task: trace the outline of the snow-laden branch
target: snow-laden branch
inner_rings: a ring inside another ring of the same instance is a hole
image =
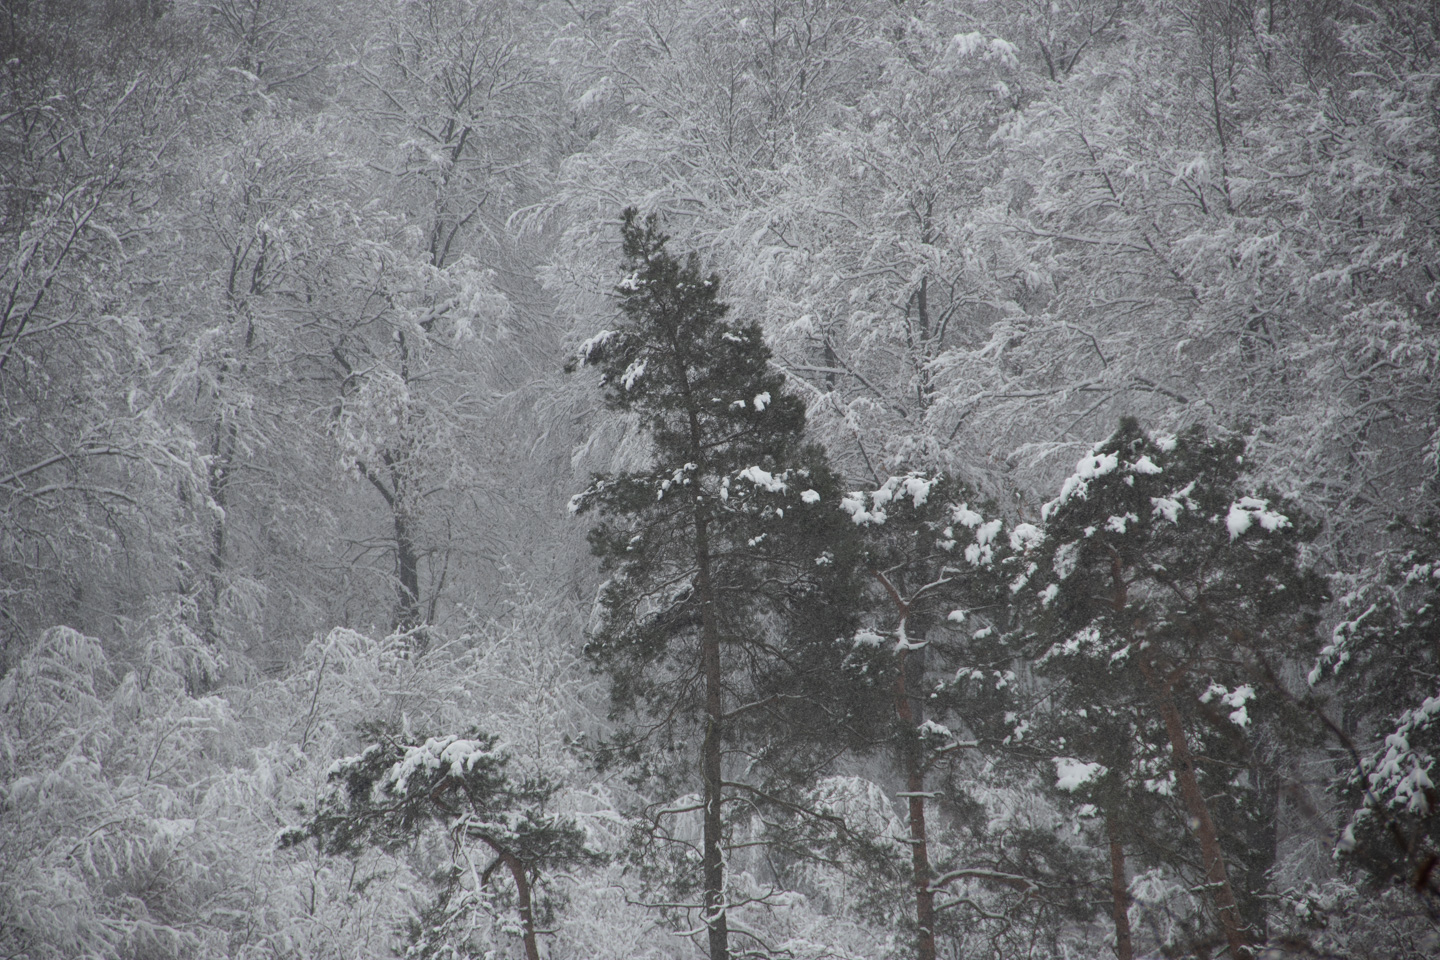
[[[960,868],[945,873],[931,881],[930,890],[938,892],[956,880],[967,879],[983,880],[999,884],[1028,894],[1039,889],[1039,884],[1033,880],[1018,874],[1008,873],[988,868]]]

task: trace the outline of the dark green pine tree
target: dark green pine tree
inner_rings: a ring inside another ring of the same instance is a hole
[[[1026,548],[1040,539],[1040,531],[1027,523],[1007,529],[969,488],[945,476],[913,473],[890,477],[875,490],[850,493],[840,504],[863,534],[865,580],[865,627],[857,633],[845,663],[845,695],[885,705],[868,731],[871,747],[890,754],[904,779],[903,799],[908,823],[906,879],[914,911],[916,960],[936,960],[941,933],[970,921],[968,897],[948,895],[955,885],[974,883],[1016,891],[1014,907],[1038,906],[1043,898],[1033,896],[1043,885],[1053,892],[1073,887],[1053,835],[1030,836],[1011,829],[1000,843],[988,832],[986,807],[951,775],[967,755],[982,753],[992,762],[1001,751],[1017,685],[1011,649],[1001,640],[1009,625],[1011,583],[1026,570]]]
[[[1274,857],[1274,781],[1256,746],[1266,737],[1283,739],[1309,727],[1290,709],[1294,701],[1277,680],[1283,665],[1312,657],[1319,605],[1327,598],[1323,580],[1301,562],[1300,548],[1319,531],[1295,504],[1249,484],[1242,439],[1210,437],[1198,426],[1177,438],[1152,438],[1128,418],[1083,460],[1046,508],[1045,539],[1033,550],[1033,570],[1017,594],[1037,600],[1039,627],[1030,656],[1052,685],[1045,693],[1056,716],[1033,715],[1031,737],[1056,749],[1057,776],[1072,789],[1085,787],[1109,821],[1118,954],[1126,957],[1124,839],[1146,835],[1133,820],[1154,805],[1138,788],[1176,792],[1179,818],[1199,845],[1203,879],[1231,957],[1247,957],[1264,938],[1263,878]]]
[[[698,894],[711,960],[724,960],[730,954],[726,872],[730,807],[741,799],[750,811],[768,799],[760,780],[790,754],[776,748],[801,712],[806,690],[820,684],[828,661],[816,651],[837,649],[832,640],[846,632],[852,526],[836,508],[840,490],[820,448],[804,443],[805,406],[787,390],[756,323],[729,320],[716,275],[704,275],[694,254],[684,260],[670,253],[654,216],[642,219],[632,208],[623,217],[624,277],[616,289],[621,323],[582,345],[579,360],[600,371],[606,407],[635,417],[650,439],[650,465],[632,473],[599,476],[571,502],[572,511],[600,515],[589,539],[609,578],[601,592],[599,621],[586,651],[611,676],[615,717],[630,720],[622,737],[638,755],[693,736],[699,738],[698,778],[703,823]],[[656,814],[657,834],[667,834],[663,815]]]
[[[583,831],[572,821],[546,812],[546,805],[558,786],[543,778],[511,776],[508,755],[497,747],[495,737],[473,730],[468,736],[408,737],[377,726],[366,730],[372,742],[359,754],[335,762],[328,779],[335,785],[308,823],[283,833],[280,846],[289,847],[314,839],[326,854],[355,856],[371,846],[392,851],[409,846],[422,831],[436,827],[452,840],[452,849],[465,860],[472,846],[488,864],[482,871],[461,868],[459,861],[441,880],[438,898],[411,927],[409,955],[421,958],[479,956],[469,938],[473,913],[496,899],[494,873],[509,877],[511,887],[504,895],[514,900],[526,960],[540,960],[537,932],[548,905],[537,893],[545,871],[600,860],[585,844]]]

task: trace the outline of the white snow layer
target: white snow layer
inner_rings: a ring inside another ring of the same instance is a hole
[[[882,525],[888,517],[885,506],[902,496],[909,497],[917,510],[926,503],[932,489],[940,479],[914,474],[889,477],[881,486],[868,495],[861,491],[853,491],[842,499],[841,506],[852,518],[857,525],[875,524]]]
[[[1369,787],[1378,795],[1390,794],[1389,801],[1394,807],[1423,815],[1431,812],[1428,792],[1435,786],[1430,775],[1435,758],[1411,745],[1410,738],[1440,720],[1440,691],[1434,697],[1428,697],[1419,707],[1404,711],[1399,718],[1394,731],[1387,736],[1381,753],[1367,761]]]
[[[771,492],[782,492],[787,488],[783,480],[757,466],[751,466],[737,473],[738,478],[747,480],[756,486],[761,487]]]
[[[625,390],[629,391],[633,388],[635,384],[644,373],[648,364],[648,360],[643,359],[630,363],[622,377],[622,384]]]
[[[1043,540],[1043,534],[1038,527],[1028,523],[1021,523],[1013,529],[1010,538],[1010,546],[1017,552],[1024,552],[1037,545]]]
[[[592,353],[617,334],[617,331],[609,330],[602,330],[582,343],[578,349],[578,355],[583,362],[589,362]]]
[[[1098,763],[1088,763],[1069,758],[1055,757],[1053,761],[1056,767],[1057,774],[1056,789],[1072,792],[1091,780],[1103,775],[1107,768]]]
[[[1106,475],[1115,471],[1120,463],[1116,454],[1092,454],[1080,459],[1077,463],[1074,473],[1064,481],[1059,496],[1042,507],[1042,517],[1047,519],[1073,496],[1086,497],[1088,493],[1089,481]]]
[[[391,767],[380,781],[396,794],[405,794],[410,777],[418,770],[437,770],[444,767],[450,776],[462,777],[480,760],[494,755],[492,751],[487,751],[479,741],[452,736],[430,738],[421,746],[407,748],[404,756]]]
[[[1272,532],[1290,526],[1288,518],[1277,512],[1271,511],[1267,500],[1250,497],[1243,497],[1231,505],[1226,521],[1231,540],[1235,539],[1250,529],[1253,524],[1258,521],[1263,529]]]

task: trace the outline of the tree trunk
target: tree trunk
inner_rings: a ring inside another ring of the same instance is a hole
[[[501,855],[511,873],[517,888],[517,903],[522,925],[522,937],[527,960],[540,960],[535,928],[535,923],[530,883],[525,874],[524,864],[511,853],[502,851]]]
[[[422,624],[417,553],[408,506],[411,500],[397,458],[388,451],[382,456],[390,472],[393,497],[390,503],[393,518],[397,552],[397,568],[399,587],[395,628],[401,631],[410,631]],[[399,354],[401,378],[406,385],[411,383],[408,342],[403,331],[396,334],[396,343]],[[402,452],[413,453],[413,447],[402,428],[401,436]]]
[[[918,729],[921,719],[908,691],[906,681],[906,651],[901,651],[898,677],[896,681],[896,711],[910,733],[904,743],[903,750],[909,817],[909,841],[912,852],[913,885],[915,890],[917,929],[917,960],[936,960],[935,926],[935,894],[932,885],[933,874],[929,861],[925,806],[926,794],[922,750]]]
[[[393,629],[397,631],[409,631],[423,623],[419,593],[418,555],[414,528],[406,508],[406,493],[403,486],[403,479],[394,456],[388,451],[382,454],[382,459],[391,474],[389,487],[364,461],[356,461],[362,474],[381,495],[390,511],[396,548],[398,587]]]
[[[392,509],[394,533],[397,553],[398,591],[395,621],[395,629],[401,631],[412,630],[422,622],[419,597],[418,557],[412,529],[408,519],[398,504]]]
[[[517,909],[521,919],[522,939],[527,960],[540,960],[536,930],[531,883],[526,873],[524,862],[507,847],[489,834],[472,828],[469,835],[479,839],[492,849],[510,873],[517,890]],[[482,886],[487,882],[492,866],[486,870]]]
[[[710,960],[728,960],[728,924],[724,888],[724,876],[722,800],[722,755],[723,709],[721,682],[720,640],[713,586],[711,582],[706,519],[697,508],[696,523],[697,587],[702,607],[702,667],[705,683],[705,730],[701,760],[704,804],[702,861],[704,906],[703,915],[707,929]]]
[[[1185,805],[1190,818],[1190,827],[1199,841],[1207,882],[1233,960],[1248,960],[1253,954],[1227,872],[1226,863],[1210,811],[1201,789],[1180,713],[1174,699],[1171,681],[1162,681],[1157,675],[1153,665],[1141,658],[1139,668],[1157,701],[1172,749],[1175,770]]]
[[[227,426],[222,423],[216,424],[207,474],[208,496],[219,511],[211,520],[209,566],[206,577],[207,588],[198,603],[198,617],[206,641],[217,646],[220,641],[217,619],[222,594],[227,558],[228,489],[232,474],[234,454],[237,444],[237,430],[233,423]]]
[[[420,626],[423,621],[421,612],[418,561],[414,526],[407,506],[410,499],[399,459],[388,450],[381,455],[390,475],[389,490],[372,475],[371,482],[382,494],[391,512],[396,549],[398,588],[394,626],[395,631],[408,631]]]
[[[1106,826],[1109,844],[1111,879],[1112,913],[1116,934],[1116,950],[1117,960],[1133,960],[1132,936],[1128,916],[1129,899],[1125,857],[1118,814],[1110,809],[1106,814]]]
[[[912,698],[907,681],[912,668],[921,665],[909,663],[909,650],[903,646],[900,650],[895,690],[895,711],[906,729],[902,749],[902,765],[905,771],[912,864],[912,880],[916,902],[917,936],[917,960],[936,960],[935,925],[935,892],[932,885],[933,873],[928,857],[928,839],[924,804],[926,799],[925,773],[919,727],[923,720],[923,704]],[[898,636],[905,639],[909,607],[891,581],[879,570],[871,570],[895,603],[899,615]]]
[[[1173,696],[1173,678],[1161,679],[1145,655],[1137,658],[1139,670],[1155,698],[1164,721],[1174,760],[1175,770],[1190,820],[1190,828],[1199,840],[1207,882],[1228,944],[1232,960],[1248,960],[1252,955],[1212,818],[1199,783],[1180,713]],[[1128,586],[1124,578],[1124,561],[1120,554],[1111,550],[1112,587],[1111,604],[1117,616],[1123,616],[1128,600]]]

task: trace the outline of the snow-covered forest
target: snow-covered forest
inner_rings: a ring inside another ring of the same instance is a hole
[[[702,958],[709,960],[1418,958],[1440,956],[1440,6],[1405,0],[0,0],[0,958]]]

